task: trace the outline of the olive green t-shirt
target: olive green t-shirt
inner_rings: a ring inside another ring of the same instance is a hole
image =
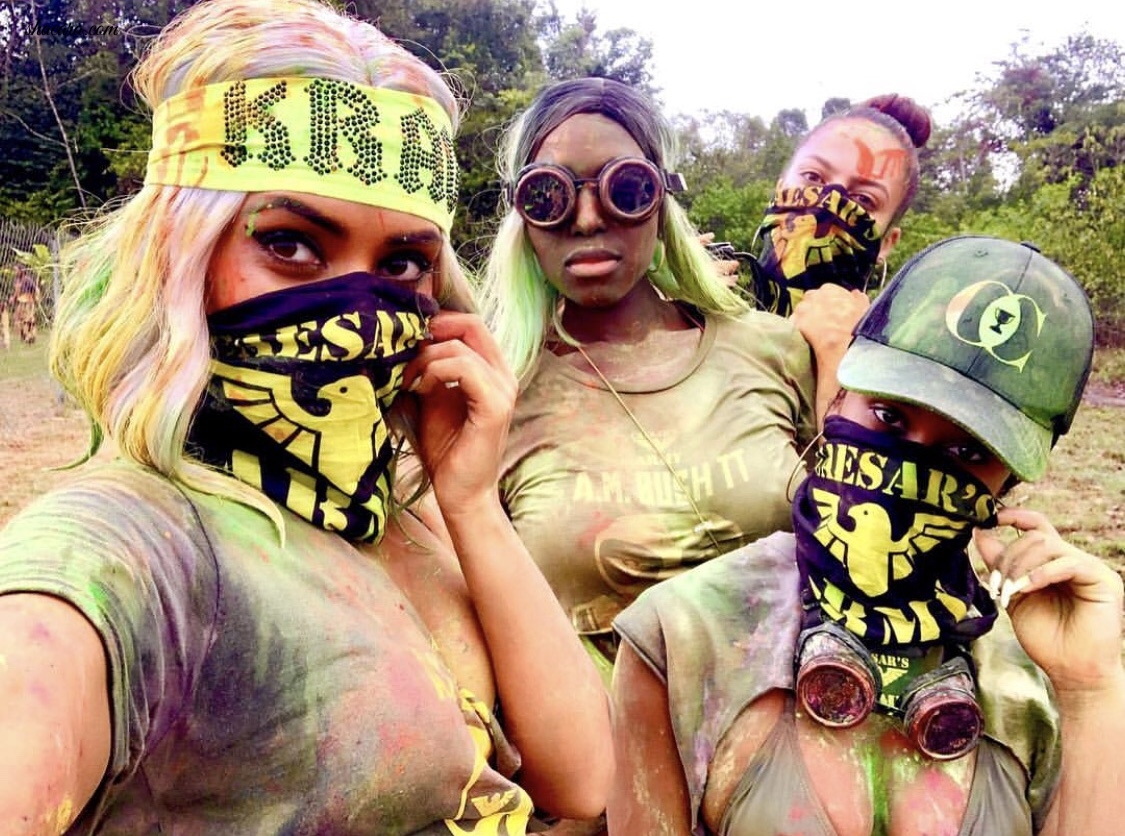
[[[751,312],[737,318],[709,317],[692,361],[667,378],[642,386],[611,383],[636,419],[636,424],[598,376],[544,351],[538,370],[517,402],[501,479],[502,499],[516,529],[580,634],[609,634],[613,616],[650,585],[777,530],[791,530],[789,487],[805,475],[798,456],[815,433],[814,384],[810,347],[789,321],[767,313]]]
[[[69,833],[128,834],[374,834],[524,833],[532,803],[510,777],[519,765],[488,708],[457,685],[421,620],[375,557],[283,510],[285,543],[263,514],[236,502],[178,489],[159,475],[122,463],[102,467],[34,503],[0,532],[0,592],[43,592],[63,598],[82,612],[102,637],[108,661],[113,748],[104,782]]]

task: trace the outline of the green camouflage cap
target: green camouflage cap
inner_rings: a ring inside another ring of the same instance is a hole
[[[1038,480],[1045,472],[1050,448],[1070,427],[1088,377],[1093,351],[1093,322],[1088,300],[1075,279],[1029,244],[981,236],[960,236],[941,241],[914,255],[892,279],[856,327],[853,340],[837,372],[843,388],[923,406],[948,418],[979,439],[1021,480]]]

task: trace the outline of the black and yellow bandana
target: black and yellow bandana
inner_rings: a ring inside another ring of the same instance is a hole
[[[354,273],[257,296],[211,315],[212,376],[189,435],[190,452],[256,488],[315,525],[358,541],[378,541],[383,534],[391,491],[392,446],[386,414],[402,387],[403,371],[427,333],[428,318],[438,311],[436,302],[394,282],[366,273]]]
[[[805,291],[828,284],[837,284],[849,289],[865,290],[881,246],[881,237],[875,228],[875,222],[865,209],[853,200],[841,185],[778,188],[757,232],[763,243],[757,259],[759,269],[755,270],[753,291],[760,308],[785,316],[790,315]]]
[[[973,528],[995,525],[995,499],[984,484],[927,447],[867,429],[838,415],[825,420],[825,437],[814,470],[799,488],[793,512],[798,565],[806,597],[811,596],[825,620],[834,621],[854,634],[871,650],[909,648],[968,641],[988,631],[996,615],[995,605],[980,584],[966,552]]]

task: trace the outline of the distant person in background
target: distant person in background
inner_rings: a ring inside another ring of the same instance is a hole
[[[863,317],[838,372],[845,389],[828,416],[814,471],[800,486],[793,508],[794,534],[779,533],[648,590],[614,622],[623,638],[613,687],[617,772],[609,806],[610,834],[658,836],[868,836],[872,834],[1006,836],[1113,834],[1125,818],[1125,671],[1121,664],[1123,581],[1108,564],[1064,541],[1042,513],[1003,507],[1002,493],[1013,480],[1042,477],[1051,447],[1071,426],[1090,369],[1094,326],[1087,298],[1072,277],[1027,245],[977,235],[940,241],[910,260]],[[803,694],[802,678],[809,663],[835,661],[837,686],[859,658],[876,673],[865,710],[849,714],[854,688],[814,688]],[[968,562],[970,541],[982,557],[988,580],[978,579]],[[835,645],[809,656],[810,640]]]
[[[17,269],[12,295],[12,309],[14,321],[21,341],[26,344],[33,344],[37,337],[37,321],[40,298],[39,284],[35,273],[21,264]],[[7,338],[5,344],[7,348]]]
[[[11,315],[13,306],[14,296],[12,289],[8,287],[0,288],[0,339],[5,350],[9,350],[11,346]]]

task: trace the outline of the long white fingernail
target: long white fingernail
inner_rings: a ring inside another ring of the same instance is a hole
[[[1016,593],[1020,592],[1028,586],[1030,582],[1028,576],[1025,575],[1017,579],[1004,581],[1003,588],[1000,599],[1000,607],[1007,609],[1012,598]]]
[[[988,588],[990,596],[995,601],[999,596],[1003,577],[999,570],[993,570],[989,577]]]
[[[449,389],[458,388],[460,387],[460,382],[457,380],[451,380],[444,383],[445,388]]]

